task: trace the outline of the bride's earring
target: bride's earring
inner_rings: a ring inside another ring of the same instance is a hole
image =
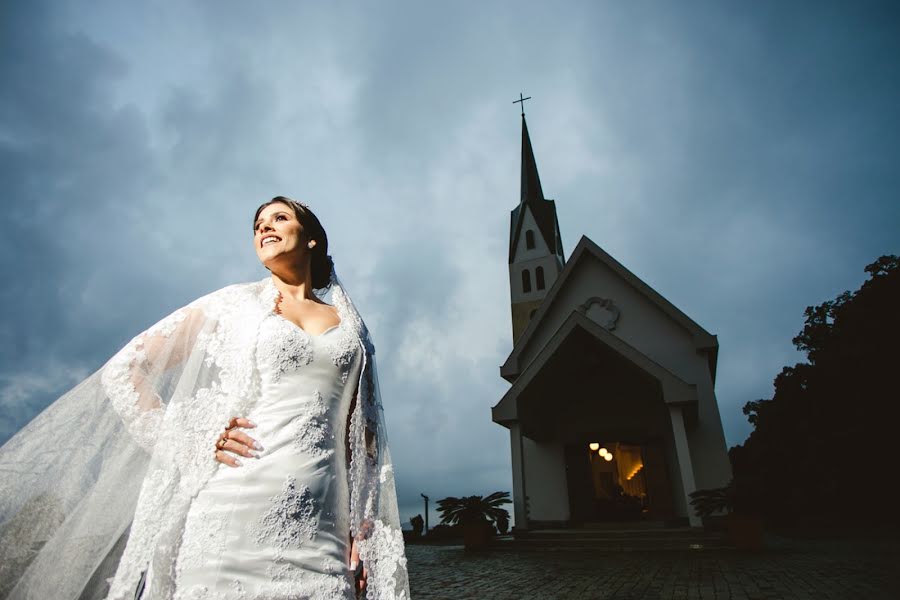
[[[316,244],[315,240],[311,240],[308,244],[308,248],[311,249],[313,249]]]

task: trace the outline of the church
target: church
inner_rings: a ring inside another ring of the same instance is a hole
[[[599,522],[652,521],[671,526],[702,526],[689,503],[693,490],[725,486],[732,475],[715,390],[718,340],[585,235],[568,258],[564,256],[555,201],[544,197],[523,111],[521,157],[521,199],[511,213],[508,254],[513,348],[499,372],[512,386],[492,409],[492,420],[510,431],[515,531],[581,526]]]

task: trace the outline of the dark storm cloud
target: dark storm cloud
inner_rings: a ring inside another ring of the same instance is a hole
[[[615,228],[605,227],[592,237],[710,331],[718,333],[721,345],[718,392],[729,443],[740,443],[750,428],[739,409],[743,402],[772,393],[770,382],[782,365],[803,359],[791,349],[790,338],[802,327],[803,309],[860,284],[864,266],[881,254],[897,251],[900,211],[896,198],[900,183],[898,136],[900,122],[900,63],[890,58],[900,54],[897,10],[890,4],[859,6],[835,3],[790,8],[781,4],[732,6],[713,3],[701,11],[674,11],[661,17],[658,7],[607,37],[583,34],[588,56],[599,57],[617,50],[641,70],[635,77],[642,85],[607,85],[598,95],[590,59],[573,66],[583,94],[596,97],[616,141],[614,152],[644,162],[636,177],[611,173],[598,181],[600,202],[609,207],[636,199],[619,193],[639,188],[639,210]],[[562,212],[563,234],[571,238],[593,211],[588,204],[577,204]],[[578,194],[584,182],[570,181],[559,193],[564,198]]]
[[[122,339],[123,315],[107,314],[88,338],[82,337],[84,317],[93,315],[90,308],[82,305],[79,297],[97,264],[82,259],[129,246],[118,225],[130,217],[120,201],[138,194],[154,167],[147,154],[145,122],[133,108],[113,106],[110,89],[127,68],[116,56],[81,34],[66,33],[59,28],[50,6],[40,2],[4,4],[0,29],[0,186],[4,191],[0,262],[3,278],[0,307],[5,316],[0,331],[0,388],[4,401],[0,440],[5,440],[51,399],[72,385],[86,371],[98,367],[116,339]]]
[[[561,6],[504,2],[440,5],[418,2],[347,3],[219,2],[78,5],[63,2],[4,5],[0,28],[0,179],[4,192],[0,351],[1,441],[146,326],[182,304],[221,285],[264,277],[249,245],[249,222],[255,205],[279,193],[309,200],[326,225],[338,269],[375,336],[403,519],[421,511],[420,492],[439,497],[510,489],[508,431],[490,422],[489,410],[508,387],[497,371],[511,347],[505,253],[509,211],[518,200],[519,119],[512,100],[523,90],[544,191],[556,199],[566,251],[585,233],[720,340],[717,396],[730,445],[741,442],[749,430],[740,405],[769,394],[780,367],[800,359],[789,340],[801,328],[803,308],[860,285],[863,265],[898,247],[900,165],[900,38],[892,4],[818,3],[814,6],[571,2]]]

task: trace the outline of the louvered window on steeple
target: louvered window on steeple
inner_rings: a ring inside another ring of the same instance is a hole
[[[523,292],[527,293],[531,291],[531,280],[530,273],[528,269],[524,269],[522,272],[522,284]]]
[[[536,287],[539,291],[545,289],[545,284],[544,271],[542,266],[538,266],[535,273],[536,283]]]
[[[534,231],[529,229],[525,231],[526,245],[526,249],[530,250],[535,248],[535,244]]]

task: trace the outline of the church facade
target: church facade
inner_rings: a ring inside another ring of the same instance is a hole
[[[524,114],[522,115],[521,199],[511,214],[509,255],[513,348],[499,372],[512,386],[492,409],[492,419],[510,432],[515,530],[576,526],[601,521],[654,521],[701,526],[689,503],[689,494],[697,489],[725,486],[732,476],[714,388],[718,340],[587,237],[582,237],[567,261],[564,257],[555,202],[544,198]]]

